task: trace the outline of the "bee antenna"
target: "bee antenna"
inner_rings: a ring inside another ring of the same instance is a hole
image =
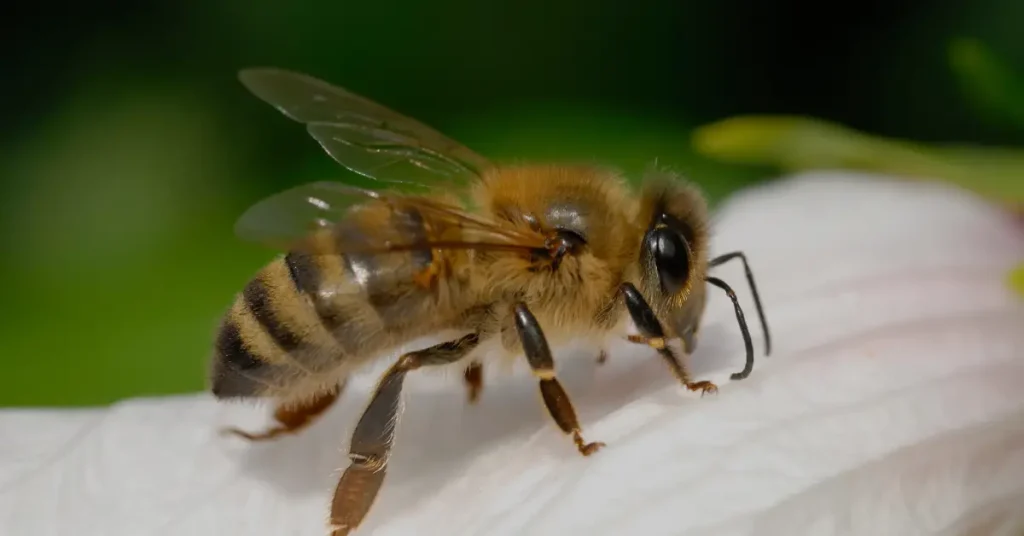
[[[729,285],[719,278],[709,276],[704,279],[708,283],[724,290],[732,302],[734,307],[736,318],[740,328],[744,342],[746,353],[745,365],[742,371],[731,375],[731,380],[739,380],[747,378],[753,369],[753,346],[752,339],[745,318],[744,314],[734,291]]]
[[[765,349],[766,356],[771,354],[771,336],[757,287],[754,280],[754,276],[744,253],[740,251],[723,254],[710,260],[708,264],[709,268],[715,267],[734,259],[738,259],[742,262],[746,278],[752,294],[754,302],[762,327],[764,335]]]

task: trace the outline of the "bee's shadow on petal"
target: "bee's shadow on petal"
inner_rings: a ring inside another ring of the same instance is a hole
[[[540,398],[535,379],[527,373],[493,378],[489,374],[479,401],[470,405],[460,376],[418,378],[414,373],[407,378],[404,400],[405,408],[400,420],[388,474],[379,498],[382,503],[410,504],[427,495],[461,466],[481,451],[514,442],[524,443],[541,433],[543,440],[534,442],[545,456],[579,457],[572,441],[555,427]],[[342,469],[348,465],[347,450],[352,430],[369,399],[374,384],[372,376],[350,384],[336,404],[320,419],[301,433],[266,442],[250,443],[241,449],[240,471],[247,476],[274,486],[289,497],[322,496],[325,508]],[[651,350],[624,342],[608,349],[608,362],[598,366],[595,351],[582,349],[562,350],[557,366],[560,379],[573,402],[586,436],[589,425],[650,392],[678,385],[661,359]],[[690,361],[695,378],[710,370],[724,367],[715,356],[721,348],[736,348],[731,342],[717,340],[730,335],[721,326],[708,325],[703,334],[704,341]],[[699,395],[681,389],[679,398],[658,399],[670,404],[701,403]],[[602,440],[591,434],[589,440]]]

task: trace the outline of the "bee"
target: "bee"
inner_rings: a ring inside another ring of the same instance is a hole
[[[722,289],[732,302],[745,345],[746,365],[731,378],[746,379],[753,367],[753,342],[735,292],[724,282],[707,271],[733,259],[742,260],[764,333],[765,355],[770,354],[770,336],[753,276],[742,251],[710,258],[708,205],[698,189],[670,172],[651,168],[635,190],[617,172],[596,166],[535,164],[497,165],[432,128],[356,94],[306,75],[272,68],[243,69],[239,80],[255,95],[304,127],[335,161],[376,185],[368,188],[349,182],[316,182],[295,187],[257,202],[240,216],[235,231],[241,239],[273,246],[283,253],[249,280],[225,315],[215,338],[209,387],[217,399],[262,398],[275,401],[275,425],[259,433],[225,430],[256,442],[303,430],[335,402],[350,374],[402,345],[431,334],[452,333],[445,342],[400,355],[380,379],[351,436],[348,466],[337,484],[330,508],[330,531],[336,536],[355,530],[369,511],[383,483],[392,450],[405,374],[418,369],[448,365],[463,368],[470,402],[479,397],[484,363],[526,358],[550,416],[584,457],[598,451],[604,443],[586,440],[569,397],[557,378],[551,348],[582,336],[605,341],[614,336],[654,348],[683,387],[703,393],[718,391],[714,383],[692,379],[683,358],[694,351],[709,287]],[[682,340],[682,356],[669,342]]]

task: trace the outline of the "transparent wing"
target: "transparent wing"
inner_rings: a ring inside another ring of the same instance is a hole
[[[351,206],[360,202],[379,200],[381,193],[335,182],[324,181],[305,184],[270,196],[259,201],[246,210],[235,224],[235,233],[244,240],[273,247],[280,250],[288,250],[319,230],[328,229],[343,218]]]
[[[533,251],[547,249],[546,237],[540,233],[489,220],[466,211],[456,204],[422,196],[361,188],[336,182],[326,181],[305,184],[268,197],[249,208],[237,221],[235,231],[244,240],[271,246],[282,251],[304,251],[317,254],[360,253],[382,253],[399,251],[441,249],[480,249]]]
[[[430,127],[359,95],[307,75],[273,68],[254,68],[241,71],[239,77],[242,83],[259,98],[272,105],[288,117],[306,125],[308,131],[332,158],[351,171],[372,179],[427,190],[444,184],[450,187],[463,186],[469,181],[479,179],[481,172],[491,165],[487,159]]]

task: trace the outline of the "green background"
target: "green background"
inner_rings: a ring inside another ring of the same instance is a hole
[[[698,155],[690,141],[695,127],[740,114],[790,114],[819,117],[880,135],[936,143],[1021,146],[1024,97],[1011,73],[1024,71],[1024,47],[1020,38],[1024,4],[1016,0],[823,3],[742,1],[503,1],[281,2],[214,0],[173,2],[41,4],[15,16],[1,37],[9,64],[3,74],[4,128],[0,129],[0,237],[3,255],[0,336],[0,405],[80,405],[108,403],[126,397],[202,390],[212,331],[232,296],[273,252],[241,243],[231,234],[233,221],[247,205],[270,193],[306,181],[339,178],[345,175],[300,128],[246,92],[236,80],[238,68],[268,64],[303,71],[349,88],[428,123],[497,161],[570,159],[602,162],[635,173],[654,160],[681,170],[704,187],[715,201],[737,188],[773,175],[773,158],[754,159],[743,165]],[[987,53],[999,58],[999,68],[989,69]]]

